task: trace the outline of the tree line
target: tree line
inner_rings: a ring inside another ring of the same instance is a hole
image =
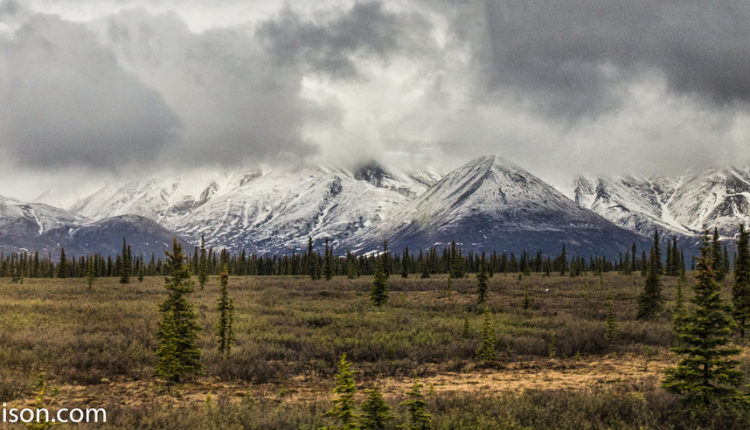
[[[219,275],[225,267],[230,276],[309,276],[313,279],[329,279],[334,276],[357,277],[361,275],[374,275],[380,258],[386,274],[420,274],[426,277],[436,274],[450,274],[454,279],[480,271],[482,252],[464,251],[454,241],[446,246],[412,251],[407,247],[398,254],[385,249],[383,257],[373,253],[357,254],[348,250],[342,255],[337,254],[326,238],[323,249],[317,249],[310,237],[306,251],[280,255],[261,255],[243,250],[235,254],[223,249],[207,248],[202,237],[200,246],[195,246],[187,262],[192,274]],[[168,266],[162,258],[152,253],[149,257],[134,254],[129,244],[123,239],[122,250],[112,257],[100,254],[72,257],[62,248],[56,259],[50,253],[43,257],[37,252],[16,252],[5,255],[0,252],[0,278],[10,278],[17,281],[27,278],[51,278],[120,277],[128,281],[131,276],[162,276],[168,274]],[[625,274],[636,272],[646,275],[650,259],[645,250],[638,250],[636,243],[613,259],[598,255],[586,257],[569,255],[563,243],[560,254],[553,256],[546,255],[541,252],[486,252],[485,263],[489,276],[498,273],[536,273],[569,275],[574,277],[589,273],[597,274],[614,271]],[[666,241],[667,248],[665,261],[659,260],[659,273],[677,277],[686,267],[684,251],[678,248],[676,237]],[[720,248],[723,274],[731,270],[727,247]],[[694,261],[689,266],[694,269]]]

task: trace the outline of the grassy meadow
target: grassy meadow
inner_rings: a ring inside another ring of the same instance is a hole
[[[45,401],[50,407],[107,407],[108,423],[100,428],[317,428],[334,423],[321,415],[329,409],[338,358],[344,352],[353,363],[359,392],[376,385],[382,390],[394,416],[393,427],[405,422],[405,409],[399,405],[416,377],[421,381],[435,428],[747,428],[748,412],[718,407],[707,413],[685,407],[679,398],[664,391],[660,384],[665,369],[677,360],[669,351],[672,341],[671,314],[677,279],[662,277],[668,301],[666,314],[654,322],[636,321],[637,297],[643,287],[643,277],[605,273],[601,278],[590,275],[580,277],[496,274],[490,280],[487,304],[476,306],[476,277],[454,280],[438,276],[429,279],[390,277],[390,300],[383,309],[374,309],[368,296],[372,277],[312,281],[307,277],[232,277],[228,287],[234,303],[236,341],[228,359],[218,354],[214,326],[217,320],[218,280],[213,276],[207,286],[189,296],[203,328],[200,343],[204,375],[181,385],[176,393],[165,394],[153,378],[159,305],[166,295],[163,277],[149,277],[123,285],[118,278],[97,279],[90,291],[84,279],[25,279],[22,285],[0,278],[0,401],[13,405],[33,405],[35,393],[31,382],[43,372],[50,386]],[[483,362],[476,359],[484,308],[490,311],[497,335],[497,361]],[[605,338],[608,298],[613,297],[618,337],[613,343]],[[750,355],[740,356],[746,375],[750,369]],[[730,280],[723,295],[729,297]]]

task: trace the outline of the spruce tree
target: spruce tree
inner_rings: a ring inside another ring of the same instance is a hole
[[[638,310],[637,319],[651,320],[655,319],[663,310],[665,299],[662,293],[661,286],[661,281],[658,273],[660,264],[658,257],[658,253],[652,247],[651,258],[648,265],[644,289],[638,300]]]
[[[388,290],[388,280],[384,269],[386,253],[382,253],[377,259],[373,282],[371,289],[371,300],[375,306],[379,307],[387,303],[389,295]]]
[[[68,263],[64,247],[62,247],[60,254],[60,260],[58,264],[57,277],[60,278],[66,278],[68,274]]]
[[[383,254],[382,252],[383,268],[386,279],[390,277],[391,273],[391,263],[390,254],[388,250],[388,243],[387,239],[384,239],[383,244]]]
[[[187,376],[200,374],[202,367],[200,359],[201,352],[197,345],[198,336],[201,328],[196,321],[197,317],[193,310],[192,304],[188,302],[185,296],[193,291],[193,284],[190,278],[190,271],[181,247],[178,241],[174,237],[172,253],[167,252],[166,270],[169,275],[165,280],[165,287],[169,296],[159,305],[159,310],[162,315],[162,320],[159,324],[157,335],[159,346],[156,352],[158,360],[155,369],[155,376],[163,380],[169,385],[180,382],[183,378]]]
[[[404,278],[408,278],[409,268],[409,252],[408,247],[406,247],[403,254],[401,262],[401,277]]]
[[[332,279],[334,270],[333,265],[333,255],[331,250],[329,247],[329,242],[328,238],[325,239],[324,258],[323,275],[325,279],[329,281]]]
[[[340,425],[333,427],[346,430],[358,428],[357,422],[356,405],[354,397],[356,390],[354,378],[354,374],[351,368],[351,363],[347,361],[345,353],[341,355],[338,365],[339,373],[335,376],[336,382],[334,393],[338,396],[332,401],[333,407],[323,415],[337,420]]]
[[[672,276],[672,271],[674,263],[673,263],[672,259],[673,255],[672,248],[672,242],[667,237],[666,262],[666,267],[665,274],[668,276]]]
[[[739,228],[739,237],[737,247],[737,256],[735,261],[734,278],[734,285],[732,291],[733,315],[738,327],[740,333],[740,337],[744,337],[746,327],[750,321],[750,254],[749,241],[750,233],[745,230],[745,226],[742,223]]]
[[[208,279],[208,263],[205,245],[205,239],[203,235],[201,235],[200,250],[198,265],[198,278],[199,286],[202,291]]]
[[[478,294],[477,303],[482,304],[485,302],[487,294],[488,289],[488,285],[487,262],[483,251],[480,261],[479,266],[479,271],[477,275],[477,290]]]
[[[723,256],[719,234],[717,229],[715,226],[713,234],[711,245],[711,254],[713,259],[712,264],[712,268],[716,276],[716,280],[720,282],[724,280],[726,274],[723,270],[724,267]]]
[[[654,241],[653,246],[651,252],[651,264],[655,264],[656,274],[661,276],[664,272],[661,258],[660,243],[660,237],[657,229],[654,232]]]
[[[676,290],[675,301],[675,309],[673,317],[673,333],[676,338],[680,330],[680,326],[685,319],[687,311],[684,301],[684,287],[686,283],[686,276],[684,272],[682,272],[679,278]]]
[[[132,268],[132,261],[130,253],[130,249],[127,244],[125,238],[123,238],[123,244],[122,248],[120,262],[121,260],[120,275],[120,283],[124,284],[128,284],[130,281],[131,272]]]
[[[316,274],[316,270],[317,260],[313,256],[313,241],[311,237],[308,237],[308,247],[306,256],[307,260],[307,270],[312,280],[317,280]]]
[[[233,300],[228,297],[228,281],[229,275],[226,265],[220,275],[220,297],[217,303],[217,309],[219,313],[219,319],[216,325],[218,340],[218,349],[220,353],[226,357],[230,355],[231,345],[234,339],[233,325],[234,319],[234,311]]]
[[[729,306],[723,303],[720,294],[720,287],[713,267],[714,261],[712,249],[706,232],[697,266],[697,281],[694,287],[694,296],[691,300],[695,305],[676,329],[679,343],[672,351],[685,357],[673,368],[667,370],[663,386],[669,391],[686,395],[691,399],[708,403],[713,400],[739,399],[738,386],[742,383],[743,375],[738,361],[729,357],[741,353],[740,349],[729,345],[732,326]]]
[[[402,402],[401,404],[406,407],[409,415],[409,422],[407,426],[404,426],[405,429],[414,430],[432,430],[432,420],[426,408],[426,403],[423,395],[421,392],[422,384],[416,381],[407,394],[408,397],[406,401]]]
[[[361,407],[362,413],[359,423],[361,429],[368,430],[385,430],[388,422],[391,418],[390,413],[390,409],[384,400],[382,394],[377,388],[367,390],[367,398]]]
[[[482,342],[476,352],[478,358],[484,361],[488,361],[495,360],[496,356],[496,334],[494,325],[490,314],[487,308],[485,308],[482,329]]]
[[[465,270],[465,266],[464,259],[459,248],[458,248],[454,240],[451,242],[450,255],[451,260],[450,267],[450,278],[459,279],[464,277]]]
[[[422,262],[422,272],[420,276],[421,279],[426,279],[430,278],[430,274],[428,264],[428,263],[426,260]]]
[[[353,253],[347,250],[347,256],[346,260],[347,264],[347,279],[355,279],[357,276],[357,263],[356,258]]]

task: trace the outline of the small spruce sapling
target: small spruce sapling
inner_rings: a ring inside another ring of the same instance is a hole
[[[356,413],[357,406],[354,398],[356,391],[354,373],[351,368],[351,364],[346,358],[346,354],[341,355],[338,365],[339,372],[335,375],[336,383],[334,393],[338,396],[332,401],[333,407],[323,415],[332,418],[338,421],[339,426],[333,427],[347,430],[358,428],[357,421],[358,417]]]

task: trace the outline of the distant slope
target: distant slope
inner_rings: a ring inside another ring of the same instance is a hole
[[[122,239],[126,238],[135,254],[163,256],[164,251],[172,247],[174,234],[153,221],[139,216],[119,216],[93,222],[67,211],[42,204],[22,202],[0,196],[0,252],[7,253],[23,250],[50,253],[56,256],[63,246],[69,255],[82,255],[96,252],[106,255],[113,255],[121,250]],[[183,246],[191,246],[182,239]]]
[[[646,238],[616,226],[590,210],[582,208],[540,179],[514,164],[497,156],[487,156],[472,161],[451,172],[416,199],[376,229],[352,238],[348,246],[366,249],[378,245],[377,241],[387,237],[395,250],[404,247],[423,248],[456,240],[465,248],[505,251],[540,250],[552,254],[558,253],[564,243],[571,254],[588,255],[599,253],[614,256],[630,247],[633,242],[644,244]]]
[[[15,199],[0,196],[0,251],[5,253],[15,251],[19,249],[48,250],[53,246],[47,235],[49,231],[71,225],[83,224],[87,222],[85,218],[68,211],[43,204],[22,202]]]
[[[103,189],[74,206],[75,210],[93,218],[134,213],[148,217],[196,243],[204,234],[209,246],[225,247],[231,250],[247,249],[260,253],[286,253],[305,248],[308,237],[313,237],[318,243],[327,237],[335,244],[386,219],[396,210],[426,190],[438,177],[427,169],[414,172],[404,172],[371,162],[353,170],[321,166],[307,167],[292,171],[267,168],[232,172],[225,175],[207,176],[189,186],[182,178],[151,179]]]
[[[593,210],[616,224],[642,234],[646,234],[656,228],[668,234],[687,236],[699,235],[703,230],[718,227],[722,235],[731,237],[735,234],[740,223],[750,224],[750,169],[726,168],[709,170],[676,177],[662,177],[654,176],[645,178],[629,177],[587,178],[579,177],[576,181],[576,200],[579,205]]]

